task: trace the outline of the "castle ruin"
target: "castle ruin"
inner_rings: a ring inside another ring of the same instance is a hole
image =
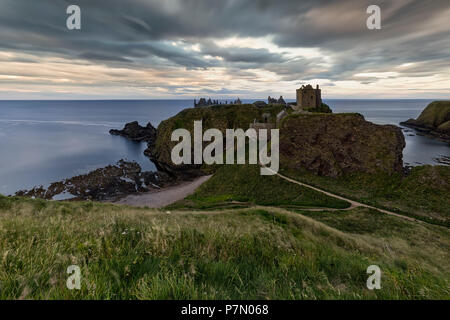
[[[194,99],[194,106],[195,108],[204,107],[221,105],[223,104],[227,105],[229,104],[240,105],[243,103],[242,102],[238,97],[238,99],[233,101],[231,100],[229,101],[227,100],[223,102],[224,101],[215,100],[211,100],[211,98],[210,97],[207,101],[205,98],[200,98],[198,102],[196,101],[198,100]]]
[[[311,85],[307,84],[309,85],[304,85],[300,88],[296,90],[296,95],[297,105],[293,106],[295,110],[320,107],[322,103],[321,94],[321,90],[319,89],[319,85],[317,85],[315,90]]]

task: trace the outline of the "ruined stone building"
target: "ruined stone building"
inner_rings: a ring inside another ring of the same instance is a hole
[[[297,105],[293,108],[296,110],[308,108],[311,108],[320,107],[322,103],[321,94],[321,89],[320,91],[319,86],[318,84],[315,90],[311,85],[307,84],[309,85],[304,85],[300,88],[296,90],[296,95]]]
[[[271,98],[269,95],[268,100],[268,104],[281,104],[286,105],[286,103],[282,96],[280,96],[280,98],[278,100],[274,98]]]
[[[200,98],[198,102],[196,101],[198,100],[194,99],[194,106],[195,108],[202,107],[215,106],[224,104],[228,105],[229,104],[241,105],[242,103],[240,99],[238,98],[237,100],[231,101],[225,101],[224,103],[218,100],[211,100],[211,98],[210,97],[207,101],[205,98]]]

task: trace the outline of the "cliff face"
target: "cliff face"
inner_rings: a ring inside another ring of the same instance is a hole
[[[176,129],[181,128],[187,129],[193,138],[194,121],[202,120],[203,130],[204,131],[210,128],[216,128],[222,131],[225,138],[225,129],[235,129],[239,128],[246,130],[254,120],[261,121],[263,114],[268,113],[271,115],[270,121],[275,122],[276,115],[283,109],[283,106],[275,106],[257,107],[251,104],[246,105],[224,105],[208,107],[185,109],[173,117],[161,122],[157,130],[156,141],[154,146],[149,144],[149,146],[145,153],[155,164],[159,170],[171,173],[175,175],[180,175],[188,177],[210,172],[215,169],[210,166],[192,165],[174,165],[171,160],[171,150],[179,142],[172,142],[171,139],[172,132]],[[210,143],[205,141],[204,146]]]
[[[391,172],[401,172],[403,167],[402,151],[405,146],[405,140],[400,128],[392,125],[377,125],[366,121],[360,114],[312,114],[310,115],[294,115],[285,119],[280,130],[280,160],[281,166],[295,170],[305,168],[319,175],[334,177],[347,173],[356,172],[374,173],[378,171]]]
[[[425,108],[417,119],[410,119],[406,121],[400,124],[411,127],[431,136],[443,139],[443,140],[450,141],[450,101],[436,101],[431,103]]]

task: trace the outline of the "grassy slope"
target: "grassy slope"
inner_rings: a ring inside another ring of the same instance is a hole
[[[435,128],[448,121],[450,121],[450,101],[434,101],[425,108],[417,119],[416,123],[423,125],[433,128]]]
[[[0,298],[35,298],[178,299],[277,299],[339,299],[352,298],[361,299],[382,298],[393,299],[448,298],[450,293],[448,287],[450,254],[448,229],[411,222],[361,209],[344,212],[315,213],[313,219],[278,208],[226,210],[208,214],[176,213],[168,214],[158,211],[88,203],[66,203],[0,198]],[[73,264],[80,265],[82,273],[82,291],[66,289],[66,268]],[[372,264],[380,265],[382,273],[382,290],[370,291],[365,286],[367,277],[366,268]],[[353,220],[358,221],[357,228],[353,227]]]
[[[344,201],[327,196],[313,190],[290,183],[276,176],[261,176],[259,166],[255,165],[225,165],[220,167],[213,177],[201,186],[194,194],[179,202],[170,206],[171,209],[178,208],[190,208],[201,209],[219,207],[242,206],[253,204],[276,206],[289,206],[343,208],[347,208],[350,204]]]
[[[419,166],[413,168],[409,175],[405,177],[398,174],[389,175],[387,174],[358,174],[350,175],[336,179],[326,177],[322,177],[303,171],[294,171],[281,168],[280,172],[286,175],[336,193],[370,204],[377,206],[384,207],[426,220],[430,222],[444,224],[448,225],[450,220],[450,167],[446,166]]]
[[[409,175],[404,177],[399,174],[390,175],[386,174],[360,174],[348,175],[337,179],[318,176],[305,171],[280,170],[282,173],[302,181],[322,188],[375,206],[382,207],[437,224],[448,225],[450,218],[450,166],[420,166],[412,169]],[[232,207],[244,207],[255,204],[270,206],[295,207],[315,207],[344,208],[348,207],[347,202],[326,196],[310,189],[293,184],[275,176],[261,176],[257,165],[225,166],[219,168],[215,175],[192,195],[168,207],[172,209],[202,209]]]

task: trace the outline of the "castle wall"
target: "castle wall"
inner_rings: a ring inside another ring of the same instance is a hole
[[[311,108],[320,106],[322,103],[321,94],[321,90],[319,89],[312,89],[306,88],[304,89],[300,88],[302,89],[297,89],[296,94],[297,92],[297,110],[300,108]]]

